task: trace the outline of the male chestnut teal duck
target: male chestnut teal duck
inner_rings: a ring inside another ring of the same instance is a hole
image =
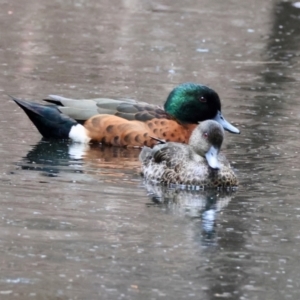
[[[238,129],[225,120],[221,113],[221,103],[218,95],[214,90],[203,85],[192,83],[185,83],[176,87],[168,96],[163,108],[159,106],[128,99],[116,100],[103,98],[87,100],[78,100],[70,99],[59,96],[51,96],[44,100],[51,103],[46,105],[12,98],[25,112],[37,128],[43,137],[63,139],[69,138],[76,142],[86,143],[93,142],[99,142],[108,145],[118,146],[141,147],[145,145],[151,147],[158,143],[151,136],[168,141],[187,143],[192,132],[199,122],[209,119],[213,119],[220,123],[225,129],[233,133],[239,133]]]
[[[224,137],[224,131],[221,125],[213,120],[206,120],[197,126],[191,134],[188,145],[172,142],[159,144],[152,149],[148,147],[144,147],[140,154],[140,159],[142,163],[142,175],[145,177],[146,181],[159,182],[166,185],[173,184],[177,184],[205,188],[222,188],[235,187],[239,184],[236,176],[225,156],[219,153]]]

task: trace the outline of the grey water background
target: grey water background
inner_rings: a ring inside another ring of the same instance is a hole
[[[292,299],[300,299],[300,193],[299,186],[300,52],[300,3],[295,1],[190,0],[179,2],[169,0],[141,1],[28,0],[24,1],[1,1],[0,22],[0,90],[1,94],[0,157],[0,299]],[[206,84],[218,91],[222,101],[223,115],[242,130],[241,135],[227,134],[223,149],[235,169],[240,181],[240,187],[236,193],[201,193],[162,189],[144,184],[139,174],[138,150],[79,146],[64,142],[40,141],[41,137],[25,115],[6,94],[39,101],[50,93],[76,98],[111,97],[128,97],[161,105],[173,87],[186,80]]]

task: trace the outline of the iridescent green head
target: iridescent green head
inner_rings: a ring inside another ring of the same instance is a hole
[[[213,119],[220,123],[224,128],[224,129],[234,133],[239,133],[239,130],[233,126],[225,120],[221,113],[221,102],[219,97],[217,93],[212,89],[204,85],[197,84],[193,83],[183,83],[175,88],[169,95],[164,105],[164,108],[166,112],[174,117],[179,121],[183,123],[192,123],[196,124],[204,120]]]
[[[211,89],[206,86],[192,83],[184,83],[173,89],[173,91],[169,95],[165,103],[164,108],[166,112],[173,116],[178,120],[185,123],[198,123],[199,121],[203,121],[207,119],[211,119],[215,117],[217,113],[217,111],[221,111],[221,105],[220,100],[218,95],[215,91]]]

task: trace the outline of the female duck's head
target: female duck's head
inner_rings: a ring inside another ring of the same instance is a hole
[[[218,160],[218,155],[221,148],[224,137],[224,130],[222,126],[217,122],[213,120],[207,120],[198,125],[193,132],[189,140],[189,144],[195,152],[201,156],[205,157],[210,167],[214,169],[220,169],[220,164]]]

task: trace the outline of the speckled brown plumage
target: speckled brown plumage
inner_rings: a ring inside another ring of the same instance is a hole
[[[152,147],[158,143],[150,137],[153,137],[167,141],[171,141],[183,143],[187,143],[191,134],[191,133],[196,126],[196,124],[192,124],[182,125],[175,121],[175,120],[161,119],[154,118],[145,122],[134,120],[127,120],[117,116],[103,114],[94,116],[84,123],[84,127],[88,132],[89,137],[93,140],[91,141],[100,142],[108,145],[130,147],[141,147],[145,145],[149,147]]]
[[[201,188],[226,188],[235,187],[239,184],[236,176],[225,156],[221,154],[217,154],[218,165],[214,168],[210,167],[209,159],[206,155],[211,147],[220,149],[224,135],[222,127],[214,121],[209,121],[205,121],[200,125],[196,127],[193,133],[188,145],[176,143],[167,143],[156,146],[152,149],[144,147],[140,155],[140,159],[142,162],[142,175],[149,181],[162,183],[166,185],[172,184],[176,184],[188,186],[197,186]]]
[[[178,157],[173,161],[166,159],[166,157],[161,154],[162,160],[158,163],[153,157],[143,164],[142,173],[146,179],[155,182],[159,182],[168,185],[172,183],[177,184],[191,186],[198,186],[202,188],[218,188],[234,187],[238,185],[238,181],[234,173],[229,164],[228,165],[224,159],[221,163],[221,170],[215,170],[209,167],[205,159],[197,162],[187,159],[184,155],[180,158]]]

